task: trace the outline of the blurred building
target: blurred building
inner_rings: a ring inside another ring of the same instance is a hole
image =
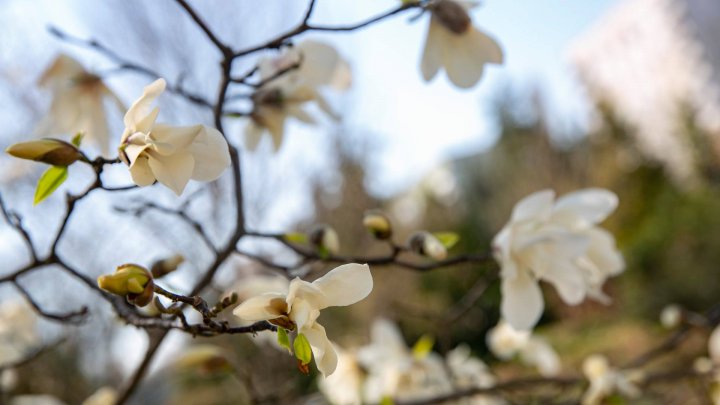
[[[698,171],[696,160],[698,149],[711,150],[716,159],[720,154],[720,0],[623,0],[571,46],[570,58],[594,102],[610,109],[615,117],[632,129],[637,138],[639,148],[651,158],[661,162],[675,179],[686,182],[696,178]],[[702,141],[699,145],[692,133],[702,134]]]

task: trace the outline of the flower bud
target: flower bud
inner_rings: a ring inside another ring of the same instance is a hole
[[[38,161],[55,166],[68,166],[78,160],[83,159],[82,153],[72,144],[56,139],[47,138],[39,140],[17,143],[10,146],[5,151],[15,157],[23,159]]]
[[[432,15],[439,23],[452,32],[456,34],[462,34],[468,31],[471,26],[471,20],[466,10],[458,2],[451,0],[440,0],[434,3],[431,3],[430,8]]]
[[[410,249],[421,255],[431,258],[438,261],[443,260],[447,258],[447,250],[443,244],[433,235],[426,231],[420,231],[411,236],[408,242]]]
[[[151,273],[154,278],[159,278],[172,272],[176,270],[185,260],[183,256],[179,254],[177,254],[171,257],[156,261],[151,268]]]
[[[363,223],[366,229],[372,233],[375,238],[382,240],[386,240],[390,238],[392,234],[392,226],[390,221],[386,215],[379,211],[369,211],[364,214]]]
[[[147,270],[140,266],[132,264],[125,264],[118,267],[114,273],[110,275],[105,275],[98,277],[97,281],[100,288],[116,295],[124,296],[132,303],[141,307],[146,305],[151,302],[154,294],[154,285],[151,274]]]
[[[228,359],[226,354],[222,348],[212,345],[203,344],[191,346],[182,357],[175,362],[175,366],[178,370],[187,372],[192,371],[208,376],[228,374],[235,369]]]
[[[321,225],[312,230],[309,236],[311,243],[321,250],[331,254],[337,254],[340,246],[339,238],[337,232],[332,228],[326,225]]]

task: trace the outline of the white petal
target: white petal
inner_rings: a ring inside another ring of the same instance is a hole
[[[552,211],[555,194],[552,190],[546,189],[532,194],[522,199],[516,204],[512,212],[511,221],[523,221],[548,217]]]
[[[310,302],[302,299],[295,299],[292,303],[292,307],[289,313],[289,318],[296,323],[298,329],[303,329],[306,325],[310,326],[314,324],[320,313]]]
[[[259,125],[252,119],[247,125],[245,129],[245,147],[250,151],[255,151],[262,137],[265,128]]]
[[[147,156],[141,156],[133,161],[133,165],[129,169],[130,173],[134,183],[141,187],[150,185],[154,183],[156,179],[148,163]]]
[[[625,269],[625,263],[622,255],[617,248],[614,237],[612,234],[603,229],[597,228],[592,228],[585,232],[590,238],[590,244],[587,251],[586,256],[595,266],[601,274],[610,276],[619,274]]]
[[[350,64],[344,60],[341,59],[338,64],[336,68],[328,85],[336,90],[347,90],[352,84],[352,70]]]
[[[536,280],[533,279],[522,270],[514,279],[503,278],[501,285],[501,316],[514,328],[518,330],[528,330],[533,328],[539,320],[542,314],[544,307],[544,303],[541,290]]]
[[[246,321],[257,321],[274,319],[285,315],[286,302],[285,301],[285,295],[281,293],[266,293],[261,295],[251,298],[243,302],[232,311],[234,315]]]
[[[298,331],[305,335],[310,343],[318,370],[326,377],[332,374],[335,370],[337,366],[337,355],[329,339],[327,338],[325,330],[320,324],[315,323],[312,328],[308,328]]]
[[[75,77],[83,75],[88,73],[78,61],[71,57],[65,54],[60,54],[44,72],[37,83],[43,87],[51,87],[59,85],[64,85]]]
[[[345,306],[353,304],[363,299],[369,295],[373,287],[373,280],[368,264],[359,264],[351,263],[337,267],[312,283],[324,294],[324,299],[319,309],[331,306]]]
[[[540,338],[533,336],[521,352],[521,358],[526,364],[537,367],[540,374],[544,377],[551,377],[555,376],[560,372],[561,366],[560,358],[552,347],[547,342]]]
[[[301,64],[297,72],[306,84],[312,87],[328,84],[333,77],[340,61],[339,53],[331,46],[321,42],[310,40],[306,40],[297,46],[301,58]]]
[[[152,115],[150,106],[161,93],[165,90],[166,84],[165,79],[157,79],[157,80],[145,87],[142,96],[133,103],[125,115],[124,120],[125,127],[135,129],[136,131],[147,132],[147,128],[139,128],[138,125],[144,121],[143,125],[147,125],[147,117]]]
[[[153,141],[155,151],[162,155],[170,155],[189,148],[194,141],[201,133],[203,126],[199,125],[184,127],[179,127],[162,124],[158,124],[153,127],[150,133],[150,137]]]
[[[124,153],[130,163],[130,168],[132,168],[139,156],[149,148],[152,146],[147,144],[140,145],[132,144],[128,144],[124,149]]]
[[[502,50],[497,41],[487,34],[477,28],[473,27],[470,34],[473,38],[478,59],[482,57],[483,63],[487,63],[502,64],[504,61],[504,55]]]
[[[557,200],[554,210],[554,213],[570,212],[585,220],[592,224],[596,224],[601,222],[618,207],[618,196],[609,190],[594,188],[576,191],[565,195]]]
[[[444,29],[435,19],[431,17],[426,37],[425,44],[421,61],[421,72],[423,77],[426,82],[432,80],[439,70],[442,62],[441,55],[441,47],[444,45],[441,41],[442,32],[438,32]]]
[[[316,123],[315,119],[304,110],[297,106],[289,106],[287,109],[287,114],[296,118],[302,122],[311,125],[317,124]]]
[[[201,126],[201,130],[199,134],[191,145],[189,149],[193,156],[195,163],[192,179],[202,181],[211,181],[217,179],[231,164],[231,159],[227,142],[221,133],[215,128],[205,126]]]
[[[158,181],[174,191],[178,196],[181,195],[192,174],[194,166],[194,162],[192,156],[189,152],[180,152],[174,155],[166,156],[154,155],[149,157],[148,162],[153,173]]]
[[[708,343],[708,350],[710,356],[716,364],[720,363],[720,325],[714,329],[709,338]]]

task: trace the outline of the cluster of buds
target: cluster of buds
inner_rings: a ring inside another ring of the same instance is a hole
[[[10,146],[6,149],[7,153],[15,157],[23,159],[37,161],[55,166],[68,166],[79,160],[85,159],[83,155],[75,145],[61,140],[51,138],[39,139],[41,140],[17,143]]]
[[[97,280],[98,286],[102,289],[116,295],[123,296],[131,303],[138,306],[143,307],[152,301],[154,294],[154,284],[152,274],[146,269],[138,265],[132,264],[125,264],[118,267],[113,274],[100,276]]]

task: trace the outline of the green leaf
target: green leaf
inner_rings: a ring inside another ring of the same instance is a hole
[[[304,366],[310,363],[312,359],[312,352],[311,347],[307,339],[304,334],[298,334],[294,341],[293,345],[296,358],[301,361]]]
[[[412,350],[413,357],[418,360],[424,359],[431,351],[434,344],[434,338],[429,335],[423,335],[418,340],[413,347]]]
[[[448,250],[455,246],[460,239],[460,237],[457,233],[451,232],[438,232],[433,234],[441,243]]]
[[[34,198],[34,205],[38,204],[51,195],[68,177],[68,169],[64,166],[52,166],[43,173],[38,182]]]
[[[306,243],[308,239],[306,234],[294,232],[292,233],[288,233],[283,235],[283,240],[284,238],[287,242],[296,243],[300,243],[298,244]]]
[[[319,247],[318,248],[318,254],[320,258],[320,259],[325,260],[329,258],[330,256],[330,252],[326,247],[322,246],[321,246]]]
[[[77,148],[79,148],[84,137],[84,133],[83,132],[79,132],[75,134],[76,135],[72,138],[71,143]]]
[[[381,400],[379,404],[380,405],[394,405],[394,402],[392,397],[388,396],[384,396]]]
[[[278,327],[277,332],[277,341],[279,345],[287,349],[289,353],[293,353],[292,352],[290,344],[289,337],[286,330],[282,327]]]

